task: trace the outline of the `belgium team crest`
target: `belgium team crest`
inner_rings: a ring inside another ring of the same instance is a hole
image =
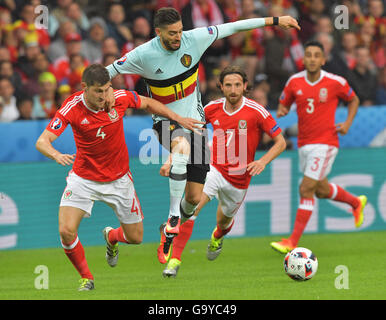
[[[186,54],[184,54],[181,58],[180,60],[183,66],[187,67],[187,68],[191,65],[192,61],[192,57],[190,55]]]

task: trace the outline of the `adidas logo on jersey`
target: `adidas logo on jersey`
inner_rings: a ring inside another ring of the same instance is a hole
[[[220,124],[218,120],[216,120],[212,123],[215,125],[220,125]]]
[[[87,118],[84,118],[81,122],[82,125],[86,125],[89,124],[89,120],[88,122]]]
[[[298,95],[303,95],[303,93],[301,89],[300,89],[295,93]]]
[[[158,74],[162,74],[163,72],[159,67],[155,73]]]

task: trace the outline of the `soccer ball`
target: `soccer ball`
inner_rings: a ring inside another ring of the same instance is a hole
[[[284,268],[287,275],[294,280],[299,281],[303,281],[311,279],[317,271],[318,265],[318,261],[316,257],[312,252],[312,251],[306,248],[298,247],[287,253],[284,260]]]

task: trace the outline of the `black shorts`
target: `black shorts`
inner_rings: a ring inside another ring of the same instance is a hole
[[[182,136],[186,138],[190,144],[191,150],[189,160],[187,167],[187,181],[196,182],[201,184],[205,183],[207,173],[210,169],[209,165],[210,161],[210,151],[208,147],[208,135],[207,130],[203,130],[202,135],[192,132],[188,133],[175,121],[167,120],[163,120],[153,124],[153,128],[160,143],[160,144],[170,152],[171,141],[177,137]]]

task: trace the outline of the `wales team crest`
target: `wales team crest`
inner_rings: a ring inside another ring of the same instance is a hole
[[[188,68],[191,65],[192,61],[192,57],[190,55],[186,54],[184,54],[181,58],[180,60],[183,65]]]
[[[239,129],[247,129],[247,121],[245,120],[239,120],[239,124],[238,125]]]
[[[63,199],[65,199],[65,200],[70,198],[72,195],[72,191],[70,190],[65,190],[64,194],[63,195]]]
[[[110,112],[109,111],[108,115],[111,121],[114,121],[118,119],[119,117],[118,113],[115,108],[112,108]]]

